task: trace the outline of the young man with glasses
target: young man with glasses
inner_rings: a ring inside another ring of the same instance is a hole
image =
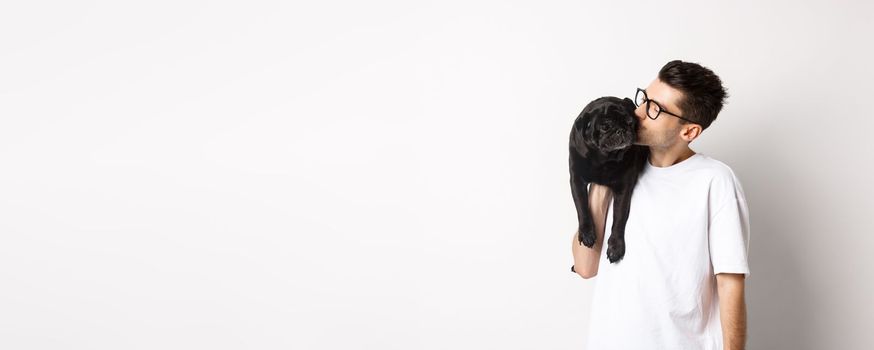
[[[699,64],[675,60],[666,64],[646,89],[637,89],[635,99],[637,116],[641,121],[636,144],[649,146],[649,158],[634,190],[626,230],[626,253],[623,259],[612,264],[607,259],[604,244],[612,226],[612,194],[607,187],[591,183],[589,190],[590,206],[595,223],[597,239],[592,249],[582,245],[575,231],[573,238],[574,271],[587,280],[599,275],[593,295],[588,344],[588,350],[689,349],[744,349],[746,338],[745,278],[750,274],[747,260],[749,241],[748,209],[740,182],[730,167],[715,159],[690,149],[689,145],[713,122],[722,108],[727,94],[718,76]]]

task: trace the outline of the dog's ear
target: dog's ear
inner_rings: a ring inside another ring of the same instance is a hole
[[[634,101],[629,98],[625,97],[622,101],[623,106],[627,109],[629,109],[633,112],[636,108]]]
[[[583,129],[584,140],[589,147],[596,148],[596,140],[594,135],[596,127],[595,127],[602,115],[601,113],[593,112],[589,112],[585,120],[586,122]]]

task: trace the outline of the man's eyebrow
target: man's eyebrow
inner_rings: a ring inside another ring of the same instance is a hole
[[[650,98],[649,93],[647,89],[642,89],[646,95],[646,98],[650,100],[651,101],[656,102],[657,106],[662,109],[665,109],[664,103],[654,99]]]
[[[651,101],[656,102],[656,103],[660,108],[664,109],[664,103],[654,99],[650,99]]]

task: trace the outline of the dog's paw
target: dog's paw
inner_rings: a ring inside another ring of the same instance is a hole
[[[580,228],[579,240],[581,243],[587,247],[592,248],[595,242],[596,238],[596,236],[593,230],[589,229],[590,230],[583,229],[585,228]]]
[[[607,256],[611,263],[615,263],[619,261],[624,257],[625,251],[625,241],[614,235],[612,235],[608,241],[608,245]]]

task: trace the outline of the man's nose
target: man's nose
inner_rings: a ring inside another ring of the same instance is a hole
[[[635,110],[635,114],[638,119],[642,122],[647,118],[646,116],[645,105],[647,104],[641,104],[643,105],[637,107]]]

